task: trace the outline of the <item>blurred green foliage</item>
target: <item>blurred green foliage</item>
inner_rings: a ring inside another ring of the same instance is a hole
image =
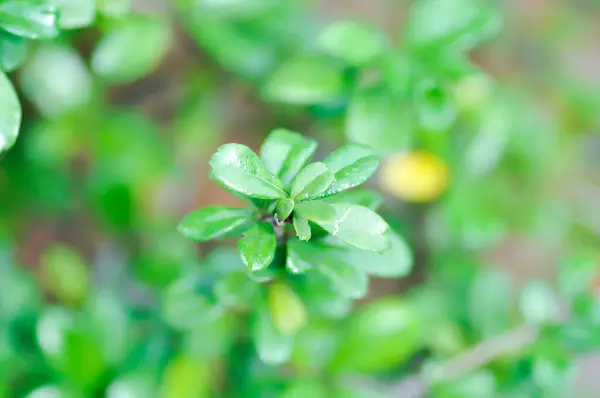
[[[119,0],[0,0],[0,397],[56,398],[207,397],[556,397],[579,396],[580,357],[600,349],[598,179],[599,87],[561,70],[554,61],[576,46],[587,20],[600,16],[597,4],[554,5],[528,33],[517,29],[508,5],[486,0],[416,0],[389,7],[398,15],[393,30],[366,18],[326,19],[314,2],[299,0],[177,0],[164,2]],[[222,195],[208,175],[234,195]]]

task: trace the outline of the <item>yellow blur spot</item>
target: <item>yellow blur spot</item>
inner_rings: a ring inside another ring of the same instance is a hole
[[[428,152],[422,151],[415,151],[408,153],[394,156],[388,159],[384,162],[379,176],[380,184],[383,190],[397,197],[410,202],[416,202],[421,203],[433,201],[441,196],[446,189],[448,184],[449,174],[446,163],[438,157]]]

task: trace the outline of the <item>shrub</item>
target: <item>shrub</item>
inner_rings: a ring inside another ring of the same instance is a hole
[[[593,90],[566,79],[541,93],[533,85],[509,84],[472,60],[511,43],[489,43],[502,29],[502,4],[475,0],[414,0],[406,9],[392,4],[390,14],[405,15],[400,36],[360,19],[323,22],[311,2],[263,0],[132,2],[125,0],[0,0],[0,397],[390,397],[560,397],[580,394],[575,383],[580,355],[598,349],[597,232],[590,178],[580,176],[592,163],[581,149],[581,131],[598,129],[598,103]],[[522,65],[523,80],[534,80]]]

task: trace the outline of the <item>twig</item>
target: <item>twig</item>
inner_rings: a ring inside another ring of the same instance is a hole
[[[467,351],[461,354],[447,362],[440,368],[440,378],[436,381],[441,381],[454,379],[474,369],[484,365],[490,362],[499,356],[522,349],[535,341],[538,335],[538,327],[531,325],[526,325],[503,334],[486,340]]]
[[[470,349],[439,365],[422,369],[419,373],[405,378],[398,383],[383,385],[379,384],[375,385],[372,380],[363,380],[359,383],[380,391],[391,397],[398,398],[425,398],[431,386],[437,383],[453,380],[478,368],[487,364],[500,356],[523,349],[536,341],[539,331],[537,327],[532,325],[525,325],[500,335],[481,342]]]
[[[423,370],[418,375],[410,376],[391,388],[392,396],[396,398],[425,398],[429,386],[436,383],[453,380],[478,368],[485,365],[503,355],[520,350],[532,344],[537,339],[539,331],[535,325],[525,325],[500,335],[486,340],[433,369],[426,369],[427,376]]]

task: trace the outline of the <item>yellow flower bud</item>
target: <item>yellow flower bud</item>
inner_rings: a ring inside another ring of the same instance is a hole
[[[449,174],[447,166],[445,162],[434,154],[420,150],[416,150],[409,153],[394,156],[389,158],[383,163],[379,177],[380,186],[387,192],[397,197],[410,202],[417,202],[421,203],[433,201],[442,195],[448,184]]]

